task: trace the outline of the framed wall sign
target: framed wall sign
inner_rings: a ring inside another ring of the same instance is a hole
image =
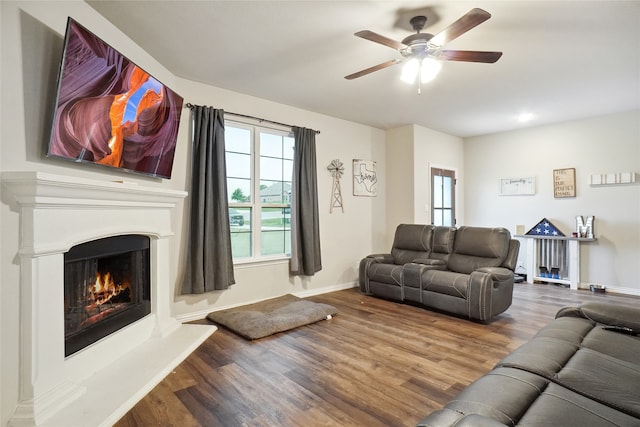
[[[353,159],[353,194],[356,196],[362,196],[375,197],[377,194],[377,181],[376,162],[371,160]]]
[[[500,179],[499,188],[499,195],[503,196],[512,195],[535,195],[535,177],[522,177],[520,178],[506,178]]]
[[[553,169],[553,179],[554,197],[557,198],[576,197],[575,168],[567,168],[563,169]]]

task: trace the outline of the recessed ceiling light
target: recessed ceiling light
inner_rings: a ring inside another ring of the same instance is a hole
[[[517,118],[518,122],[523,123],[529,122],[535,118],[535,115],[532,113],[521,113]]]

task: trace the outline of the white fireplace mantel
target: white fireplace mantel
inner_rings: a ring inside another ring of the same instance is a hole
[[[32,171],[2,172],[2,185],[13,195],[20,218],[20,240],[17,254],[20,260],[20,320],[21,354],[19,404],[10,422],[11,426],[44,425],[84,426],[110,425],[116,421],[214,331],[216,327],[203,325],[183,325],[171,316],[172,287],[169,282],[172,250],[169,240],[173,234],[171,214],[176,204],[186,196],[187,192],[126,182],[103,181]],[[72,246],[95,239],[124,234],[139,234],[149,236],[151,245],[151,314],[68,357],[64,357],[64,271],[64,255]]]
[[[162,189],[157,187],[140,186],[134,183],[91,180],[32,171],[25,172],[2,172],[2,183],[13,193],[21,211],[21,229],[20,254],[37,256],[55,252],[65,252],[73,245],[94,239],[127,233],[148,234],[163,238],[172,235],[170,216],[171,211],[178,201],[188,194],[183,191]],[[136,221],[137,216],[141,216],[149,220]],[[158,217],[155,222],[152,217]]]

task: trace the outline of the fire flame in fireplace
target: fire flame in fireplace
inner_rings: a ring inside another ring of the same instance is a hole
[[[129,306],[132,301],[132,291],[130,282],[126,280],[121,283],[117,283],[112,274],[108,272],[102,273],[97,271],[94,281],[86,286],[86,291],[83,297],[83,305],[82,316],[76,328],[83,328],[98,322],[116,313],[123,311]]]
[[[99,271],[96,275],[96,280],[89,288],[89,292],[94,305],[99,306],[111,302],[126,302],[130,301],[130,291],[128,283],[122,283],[116,284],[113,279],[110,272],[102,274]]]

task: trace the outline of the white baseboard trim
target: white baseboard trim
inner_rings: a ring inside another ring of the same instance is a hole
[[[606,293],[625,295],[640,296],[640,289],[636,288],[628,288],[621,286],[607,286]],[[578,285],[578,289],[583,290],[589,290],[589,283],[585,282],[579,282]]]
[[[339,284],[321,288],[302,291],[293,293],[296,297],[304,298],[312,296],[319,295],[331,292],[343,290],[352,288],[357,287],[357,281],[349,282],[350,283]]]
[[[640,289],[635,288],[619,287],[613,287],[607,286],[606,291],[608,293],[624,294],[625,295],[640,296]]]
[[[617,294],[635,296],[640,296],[640,288],[633,288],[614,286],[610,286],[606,285],[606,293],[610,293]],[[578,290],[590,290],[590,283],[582,282],[578,284]]]
[[[217,307],[214,309],[207,309],[179,315],[176,316],[176,320],[182,323],[204,319],[211,311],[219,311],[259,302],[262,300],[255,300],[253,301],[248,301],[238,304],[234,304],[225,306]],[[329,286],[297,292],[292,292],[292,294],[298,297],[303,298],[327,293],[357,287],[357,281]]]

